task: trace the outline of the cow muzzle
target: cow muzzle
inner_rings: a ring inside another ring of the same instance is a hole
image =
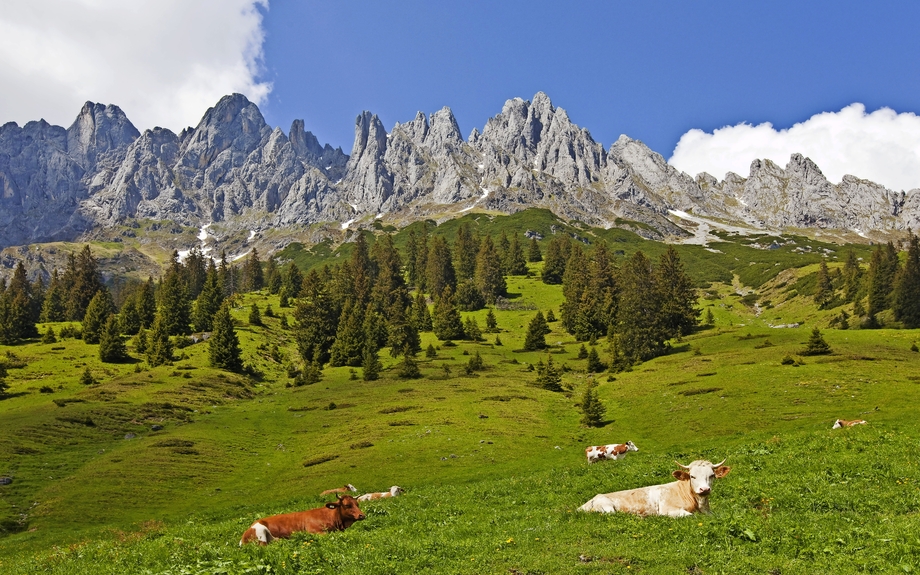
[[[698,490],[698,494],[701,495],[709,495],[711,491],[711,488],[707,487],[703,487]]]

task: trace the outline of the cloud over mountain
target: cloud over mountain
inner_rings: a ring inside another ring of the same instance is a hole
[[[165,0],[130,2],[119,0],[31,0],[27,2],[6,2],[0,15],[0,85],[7,87],[0,92],[0,107],[4,112],[3,121],[27,122],[41,117],[54,124],[67,124],[86,100],[119,104],[141,129],[162,126],[177,130],[197,123],[202,111],[226,93],[241,92],[255,102],[262,102],[271,90],[271,84],[258,81],[264,35],[260,8],[268,8],[268,0]]]
[[[671,165],[692,175],[705,171],[721,179],[729,170],[747,178],[752,158],[769,159],[783,165],[793,153],[800,153],[812,159],[831,182],[840,182],[844,175],[848,174],[880,183],[894,190],[908,190],[920,187],[920,117],[912,113],[898,113],[886,107],[867,114],[863,104],[854,103],[837,112],[820,113],[787,129],[777,130],[770,123],[727,126],[710,133],[697,129],[690,130],[681,137],[669,161]]]

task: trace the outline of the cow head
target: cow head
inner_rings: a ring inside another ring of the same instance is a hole
[[[362,520],[366,517],[359,507],[357,500],[354,497],[345,495],[346,496],[338,495],[337,501],[327,503],[324,507],[337,511],[346,528],[356,521]]]
[[[395,485],[391,487],[390,492],[391,496],[395,497],[404,493],[404,490],[400,487]]]
[[[842,420],[838,419],[833,423],[832,429],[837,429],[842,428],[843,424],[842,425]]]
[[[639,451],[636,445],[631,441],[627,441],[624,446],[626,446],[628,451],[633,451],[637,452]]]
[[[357,488],[350,483],[345,486],[348,490],[352,492],[356,492],[359,490],[355,489]]]
[[[680,481],[689,481],[691,490],[694,495],[703,497],[708,496],[711,491],[713,480],[717,478],[723,478],[730,472],[731,468],[723,465],[725,460],[717,464],[713,464],[705,460],[697,460],[686,466],[676,461],[674,462],[683,469],[674,471],[672,475]]]

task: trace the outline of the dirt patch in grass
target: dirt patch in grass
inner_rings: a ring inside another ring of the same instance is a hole
[[[314,466],[337,459],[340,455],[325,455],[308,460],[303,462],[303,467],[309,467]]]
[[[186,448],[191,447],[195,445],[194,441],[178,439],[166,439],[152,444],[152,447],[169,448],[174,448],[179,447]]]
[[[494,396],[483,397],[480,401],[490,401],[507,402],[515,399],[522,400],[533,400],[533,398],[527,396],[519,395],[496,395]]]
[[[415,406],[393,406],[395,407],[390,407],[379,410],[379,414],[386,414],[399,413],[419,409]]]
[[[723,389],[719,387],[712,387],[710,388],[702,388],[689,390],[685,390],[678,392],[680,395],[687,396],[692,396],[705,394],[717,392]]]

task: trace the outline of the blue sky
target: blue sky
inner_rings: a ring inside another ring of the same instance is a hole
[[[544,0],[484,2],[253,0],[0,0],[0,122],[43,119],[68,126],[85,100],[120,105],[140,130],[161,125],[177,131],[196,122],[221,96],[237,90],[258,103],[269,124],[287,129],[299,117],[319,139],[350,152],[355,118],[364,109],[378,114],[386,127],[450,106],[465,136],[501,110],[504,100],[543,92],[606,147],[624,133],[643,142],[692,175],[704,169],[721,178],[730,169],[746,176],[751,159],[767,157],[784,166],[792,150],[811,156],[834,182],[846,171],[901,189],[920,186],[920,44],[916,41],[920,1],[777,1],[769,2],[660,0],[557,3]]]

